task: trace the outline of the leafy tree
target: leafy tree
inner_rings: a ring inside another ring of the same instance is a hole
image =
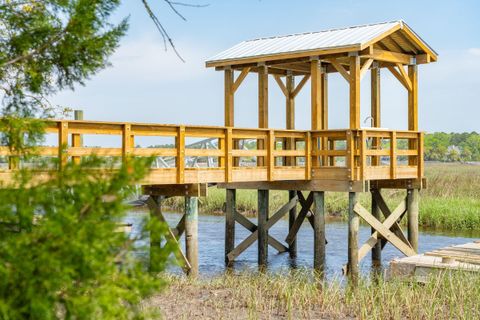
[[[126,209],[123,204],[130,191],[129,187],[145,174],[150,160],[129,159],[119,167],[114,163],[92,158],[82,160],[81,165],[69,164],[45,177],[28,168],[22,168],[11,183],[2,181],[0,192],[0,319],[126,319],[146,317],[145,311],[137,306],[142,299],[161,287],[162,283],[157,277],[146,272],[141,260],[132,258],[132,251],[150,232],[165,232],[165,226],[155,220],[148,222],[134,240],[124,234],[115,232],[117,222],[121,221]],[[24,1],[6,0],[0,2],[0,73],[3,109],[0,122],[1,142],[17,155],[35,157],[35,147],[43,138],[42,121],[34,119],[49,117],[64,109],[50,105],[46,96],[81,83],[108,65],[108,58],[118,45],[128,26],[126,18],[117,24],[111,23],[110,16],[119,4],[120,0],[64,0]],[[168,261],[172,246],[168,243],[153,262],[161,270]],[[57,166],[55,161],[42,160],[40,167],[46,169]],[[108,175],[98,174],[100,166],[106,172],[115,172]]]

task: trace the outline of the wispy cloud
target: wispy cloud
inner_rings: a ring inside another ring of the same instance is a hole
[[[469,50],[468,48],[468,53],[475,56],[480,56],[480,48],[470,48]]]

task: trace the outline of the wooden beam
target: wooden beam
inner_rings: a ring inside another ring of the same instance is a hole
[[[296,235],[294,236],[293,236],[288,247],[289,254],[290,258],[296,258],[297,254],[297,239]],[[289,234],[292,229],[296,219],[297,215],[297,206],[295,205],[290,209],[289,214]],[[297,191],[293,190],[289,190],[288,192],[289,196],[289,201],[290,201],[296,197],[297,197]]]
[[[269,218],[269,190],[257,190],[258,198],[258,210],[257,208],[258,225],[257,229],[258,235],[258,240],[257,238],[258,246],[258,265],[261,267],[266,266],[268,257],[268,233],[267,222]]]
[[[268,128],[268,70],[266,66],[261,66],[258,68],[262,71],[258,73],[258,96],[259,94],[258,103],[258,128]]]
[[[311,130],[321,130],[321,125],[322,99],[321,92],[322,87],[321,84],[322,79],[321,70],[321,64],[319,60],[312,60],[311,63]]]
[[[408,94],[408,129],[414,131],[418,131],[418,67],[415,65],[408,65],[408,78],[411,84],[411,89]]]
[[[233,127],[234,125],[234,87],[233,89],[234,83],[234,71],[230,68],[224,70],[225,75],[224,84],[225,94],[224,109],[224,125],[228,127]]]
[[[184,171],[185,173],[185,127],[183,126],[179,126],[177,130],[176,143],[177,155],[175,160],[177,177],[177,183],[179,184],[183,184],[184,182],[185,176]]]
[[[313,193],[311,192],[308,196],[304,203],[301,202],[302,206],[302,208],[293,224],[289,230],[289,232],[285,240],[289,245],[295,241],[296,237],[296,235],[308,213],[309,212],[313,202]],[[302,194],[301,196],[301,191],[297,191],[298,197],[303,196]]]
[[[72,147],[83,147],[83,139],[81,134],[72,134]],[[77,120],[83,120],[83,111],[81,110],[74,110],[74,119]],[[76,164],[80,164],[81,158],[77,156],[73,156],[75,157],[72,157],[72,161]]]
[[[281,90],[285,96],[286,97],[290,96],[289,95],[289,93],[287,89],[285,84],[283,82],[280,76],[278,75],[274,75],[274,78]]]
[[[396,68],[393,66],[387,66],[387,68],[399,81],[408,91],[411,91],[412,87],[411,81],[409,79],[402,65],[396,64]]]
[[[334,68],[344,77],[347,82],[351,82],[351,76],[349,72],[335,59],[328,60]]]
[[[390,231],[388,227],[377,220],[364,208],[358,203],[357,203],[354,208],[355,213],[362,218],[371,226],[383,237],[387,240],[398,249],[407,256],[411,256],[417,254],[411,247],[406,244],[401,240],[391,231]],[[393,217],[392,220],[396,217]]]
[[[293,91],[292,94],[293,97],[296,97],[310,78],[310,75],[305,75],[298,84]]]
[[[144,186],[142,191],[144,195],[159,196],[164,196],[168,197],[179,196],[204,197],[207,196],[208,188],[207,184],[201,184],[198,183],[194,184],[176,184],[154,185],[148,185]]]
[[[69,123],[66,121],[60,121],[58,124],[58,143],[59,149],[58,147],[59,154],[58,152],[59,160],[59,168],[61,169],[65,167],[68,161],[68,139]]]
[[[419,232],[418,228],[419,210],[419,189],[408,189],[407,192],[407,207],[408,229],[408,240],[411,244],[414,251],[418,253],[418,240]]]
[[[361,80],[368,70],[374,61],[374,59],[370,58],[366,60],[361,68],[360,73],[360,80]]]
[[[381,84],[380,86],[381,81],[380,70],[376,64],[371,70],[371,116],[373,120],[373,124],[372,126],[377,128],[381,126],[381,111],[380,102]],[[379,150],[380,148],[380,138],[373,138],[372,144],[374,149]],[[372,156],[372,166],[378,166],[380,162],[379,156]]]
[[[329,126],[328,123],[328,76],[327,72],[322,72],[321,92],[322,94],[322,101],[321,106],[322,104],[321,117],[321,122],[322,126],[321,126],[323,130],[327,130]]]
[[[293,190],[316,191],[349,192],[347,191],[363,192],[368,191],[368,184],[363,181],[354,181],[350,182],[346,180],[313,179],[309,181],[300,180],[280,181],[274,181],[270,182],[264,181],[246,182],[224,183],[218,183],[216,188],[250,189],[255,190],[259,189],[280,190]],[[377,181],[380,183],[383,181]]]
[[[236,92],[239,87],[243,81],[250,71],[252,69],[249,67],[245,67],[247,68],[243,68],[240,74],[236,80],[235,81],[233,85],[233,92]]]
[[[358,241],[359,225],[360,224],[359,217],[355,212],[355,208],[357,207],[358,203],[358,194],[354,192],[349,192],[349,203],[348,226],[348,258],[347,273],[351,280],[353,285],[356,285],[358,281],[359,271]]]
[[[360,129],[360,56],[351,56],[350,59],[350,105],[350,129]]]
[[[387,62],[391,63],[410,64],[415,56],[402,53],[379,49],[373,49],[373,53],[368,55],[363,55],[360,57],[365,58],[371,58],[377,61]]]
[[[381,243],[380,241],[376,241],[376,242],[372,247],[371,255],[372,259],[372,265],[375,266],[380,266],[381,264],[382,248]],[[376,219],[380,221],[381,217],[381,211],[375,198],[374,191],[375,190],[372,190],[371,195],[371,202],[372,214]],[[375,229],[371,226],[371,238],[374,237],[375,233]],[[361,261],[361,253],[359,253],[359,258]],[[360,248],[360,252],[362,250],[363,246]]]

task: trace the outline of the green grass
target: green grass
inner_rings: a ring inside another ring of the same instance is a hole
[[[472,273],[447,273],[432,275],[426,284],[395,279],[388,282],[382,279],[362,279],[356,289],[336,281],[327,281],[316,279],[310,271],[303,270],[270,274],[246,272],[221,275],[212,279],[192,280],[178,276],[168,276],[170,284],[169,289],[146,302],[143,307],[159,309],[166,318],[187,319],[278,319],[439,319],[480,319],[480,311],[478,299],[480,295],[480,276]]]
[[[457,164],[427,164],[425,171],[427,179],[427,188],[421,191],[420,214],[419,221],[421,226],[426,227],[453,230],[480,230],[480,166]],[[200,212],[210,214],[222,214],[225,201],[225,190],[210,187],[208,197],[200,199]],[[348,199],[346,193],[327,192],[326,197],[326,207],[329,217],[343,219],[347,217]],[[257,204],[256,190],[238,190],[237,195],[237,209],[247,215],[255,215]],[[271,210],[275,210],[286,203],[288,199],[288,193],[284,191],[271,191],[270,204]],[[402,190],[384,190],[388,202],[393,208],[406,193]],[[166,201],[166,205],[173,210],[181,210],[183,206],[183,198],[171,198]],[[366,208],[370,206],[370,193],[361,193],[360,201]]]

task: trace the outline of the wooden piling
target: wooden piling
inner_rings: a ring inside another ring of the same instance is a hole
[[[188,275],[194,278],[198,276],[198,198],[186,196],[185,199],[185,244],[186,256],[191,266],[188,272]]]
[[[292,242],[290,242],[289,247],[289,252],[290,258],[295,258],[297,255],[297,250],[296,233],[295,235]],[[294,206],[289,212],[289,232],[291,231],[295,222],[297,214],[296,206]],[[289,190],[291,191],[288,191],[289,195],[289,202],[297,196],[297,191],[293,190]]]
[[[407,189],[407,206],[408,228],[408,239],[414,251],[418,253],[418,238],[419,232],[418,227],[419,205],[419,189]]]
[[[373,266],[377,266],[381,265],[381,255],[382,249],[381,242],[380,240],[373,246],[372,251],[372,264]],[[380,221],[381,219],[381,212],[378,204],[374,196],[373,192],[371,192],[371,202],[372,214],[376,219]],[[377,231],[372,226],[371,230],[371,234],[373,234]]]
[[[313,218],[314,222],[314,270],[323,273],[324,269],[325,261],[325,251],[326,247],[325,234],[325,213],[324,192],[314,191],[313,194],[314,210],[314,214]]]
[[[225,263],[228,265],[230,262],[228,258],[228,254],[235,248],[235,221],[236,199],[236,189],[226,189],[226,199],[225,222]]]
[[[161,235],[157,232],[153,232],[156,230],[152,230],[150,233],[150,244],[149,267],[150,272],[160,272],[160,264],[162,252],[161,247]],[[161,204],[163,199],[160,195],[153,198],[153,199],[157,207],[156,210],[161,213]],[[156,212],[150,209],[150,219],[160,219],[155,213]]]
[[[355,192],[349,192],[349,220],[348,228],[349,226],[348,235],[348,261],[347,272],[351,279],[353,284],[357,283],[358,277],[358,243],[359,221],[359,216],[355,213],[354,208],[358,200],[358,194]]]
[[[263,267],[267,265],[268,249],[268,232],[267,225],[269,206],[269,190],[258,190],[258,263],[259,267]]]

